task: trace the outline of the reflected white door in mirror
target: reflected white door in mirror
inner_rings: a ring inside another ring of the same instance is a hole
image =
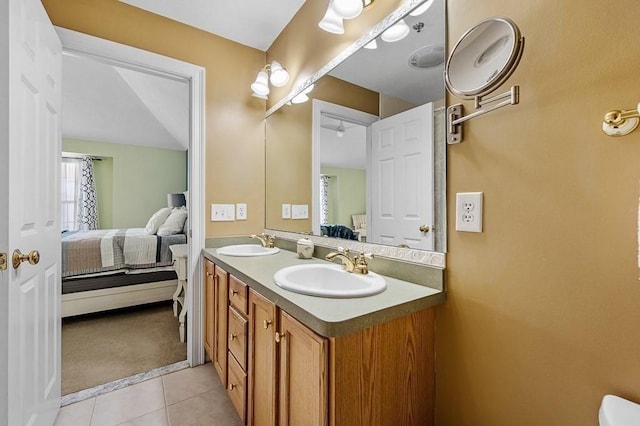
[[[434,227],[433,157],[434,145],[433,118],[433,103],[428,103],[380,120],[376,116],[339,105],[314,99],[313,108],[312,160],[313,164],[313,230],[315,235],[353,239],[363,242],[425,250],[434,250],[433,233],[426,231]],[[366,239],[357,234],[351,238],[336,232],[335,228],[351,222],[358,214],[366,217]],[[327,123],[327,118],[346,126],[342,131]]]

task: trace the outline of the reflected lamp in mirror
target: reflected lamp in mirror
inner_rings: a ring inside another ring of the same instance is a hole
[[[268,94],[270,93],[269,84],[270,82],[273,86],[282,87],[289,81],[289,73],[280,63],[274,60],[269,64],[265,65],[259,72],[255,81],[251,85],[253,96],[262,99],[267,99]]]
[[[181,207],[186,206],[186,198],[184,194],[185,193],[171,193],[167,194],[167,206],[171,208],[177,207]]]
[[[623,136],[627,135],[637,128],[640,121],[640,102],[635,109],[629,110],[613,110],[606,113],[603,120],[602,127],[603,132],[609,136]]]
[[[447,143],[454,144],[462,142],[462,123],[466,121],[502,107],[519,104],[519,86],[512,86],[510,90],[487,98],[486,96],[494,91],[506,81],[514,71],[520,60],[524,46],[524,40],[517,26],[510,19],[503,17],[493,17],[482,21],[464,33],[454,47],[446,63],[444,75],[447,90],[454,95],[463,99],[475,99],[475,111],[465,116],[461,103],[447,108]]]
[[[360,15],[365,7],[369,6],[374,0],[330,0],[324,16],[318,24],[319,27],[325,31],[335,34],[344,34],[344,29],[343,20],[353,19]]]

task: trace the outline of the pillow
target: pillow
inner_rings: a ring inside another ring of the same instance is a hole
[[[167,218],[165,222],[161,225],[157,231],[157,235],[164,236],[182,233],[184,226],[188,213],[187,209],[183,208],[174,208],[170,215]]]
[[[153,214],[147,223],[145,227],[146,232],[150,235],[156,234],[160,226],[164,223],[171,213],[171,209],[168,207],[163,207]]]

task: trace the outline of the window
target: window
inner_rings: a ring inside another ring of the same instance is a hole
[[[61,221],[62,230],[79,230],[79,225],[78,216],[80,193],[80,186],[81,166],[82,160],[77,158],[62,158],[61,186],[62,190],[61,195],[61,202],[62,206]]]

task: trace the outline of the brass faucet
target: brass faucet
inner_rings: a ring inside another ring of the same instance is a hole
[[[361,274],[368,274],[368,265],[366,261],[367,258],[372,259],[374,254],[365,254],[362,252],[353,257],[351,255],[348,249],[339,248],[337,252],[332,252],[325,256],[325,260],[331,261],[337,258],[341,260],[342,264],[342,269],[347,272]]]
[[[275,237],[271,235],[264,233],[263,233],[259,235],[254,234],[249,237],[259,239],[263,247],[272,248],[275,246]]]

